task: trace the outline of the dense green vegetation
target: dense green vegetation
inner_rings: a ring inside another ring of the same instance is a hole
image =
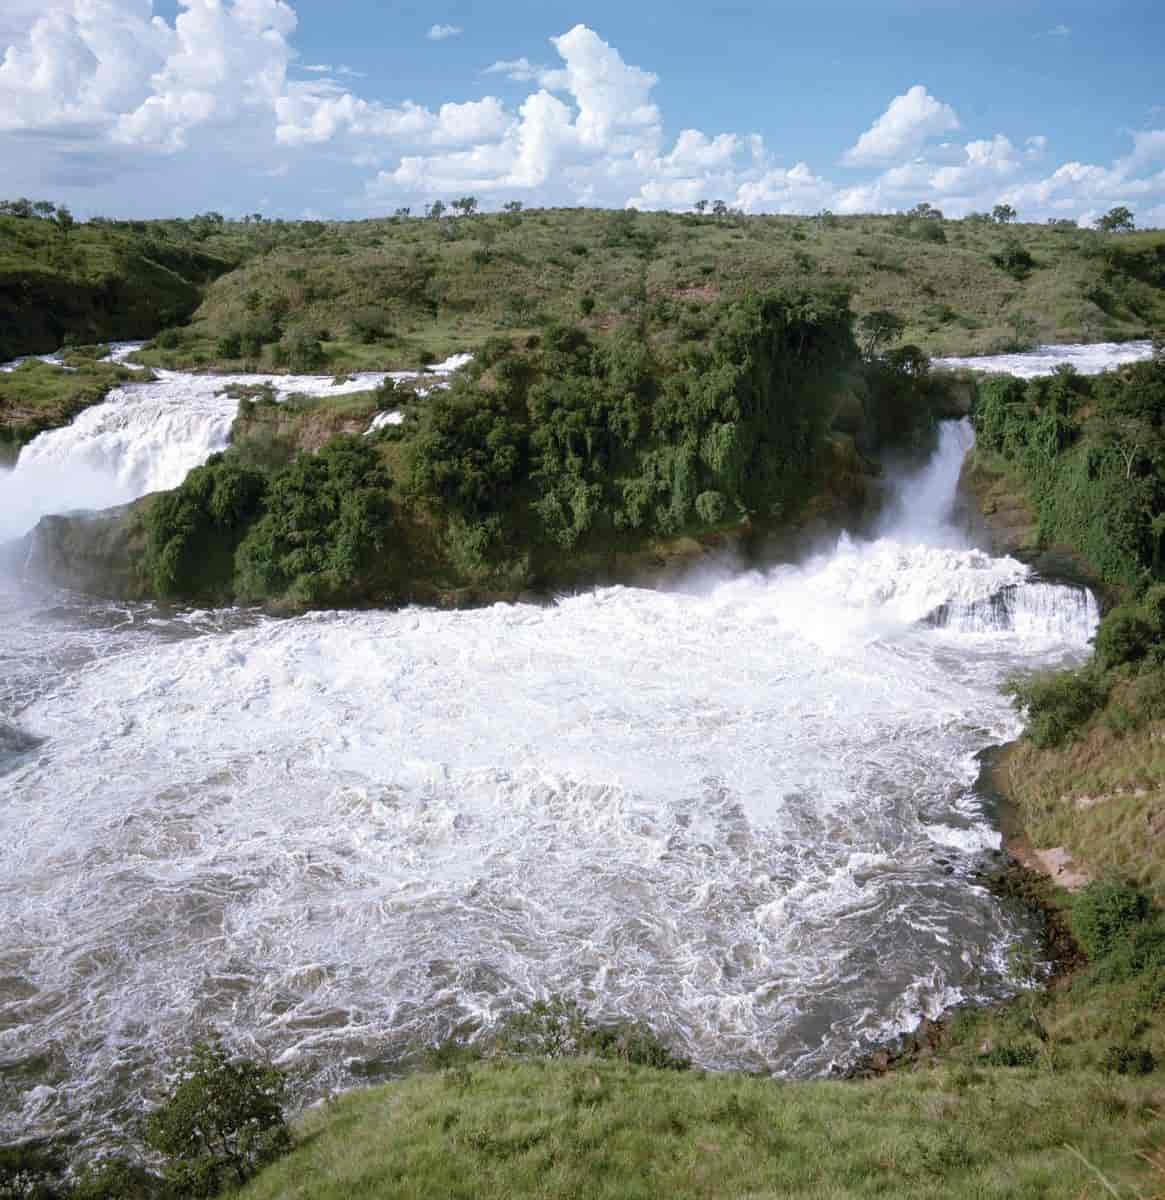
[[[1019,807],[1027,833],[1037,846],[1066,848],[1079,866],[1097,876],[1114,871],[1148,889],[1159,904],[1165,899],[1165,758],[1160,749],[1165,707],[1165,582],[1162,539],[1165,527],[1165,358],[1159,351],[1152,360],[1087,380],[1066,372],[1028,383],[1000,376],[982,384],[975,412],[977,465],[1024,495],[1035,517],[1034,536],[1044,543],[1061,544],[1082,555],[1096,580],[1109,587],[1109,601],[1090,661],[1078,669],[1015,680],[1011,691],[1029,719],[1024,740],[1010,750],[998,774]]]
[[[165,326],[185,321],[200,303],[204,284],[234,266],[238,256],[197,239],[186,222],[106,222],[70,223],[0,214],[0,362],[20,355],[55,351],[63,345],[149,337]]]
[[[275,405],[267,395],[243,396],[232,449],[191,474],[180,488],[148,505],[145,571],[157,595],[215,595],[303,604],[386,600],[410,595],[420,582],[515,591],[562,575],[570,563],[679,536],[791,522],[825,487],[854,438],[865,452],[925,437],[946,385],[930,376],[926,356],[909,346],[858,357],[845,295],[835,291],[753,295],[707,308],[686,340],[664,340],[650,321],[598,339],[578,325],[549,324],[534,340],[490,339],[450,386],[423,398],[391,382],[375,394]],[[398,408],[405,420],[368,439],[343,431],[315,454],[293,454],[296,440],[359,416],[364,421],[378,408]]]

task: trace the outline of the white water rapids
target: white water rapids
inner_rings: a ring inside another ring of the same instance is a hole
[[[1016,735],[1019,721],[997,689],[1010,670],[1082,657],[1098,616],[1090,593],[1034,580],[1024,565],[967,547],[947,524],[968,433],[951,423],[929,468],[902,487],[899,515],[878,541],[848,540],[800,566],[696,580],[673,592],[606,587],[541,606],[319,614],[280,620],[240,611],[182,612],[100,602],[14,580],[0,583],[0,1139],[71,1129],[98,1141],[139,1110],[169,1057],[207,1023],[288,1067],[299,1099],[388,1072],[410,1050],[463,1024],[476,1028],[530,996],[556,991],[585,1000],[600,1015],[641,1017],[704,1065],[817,1073],[960,999],[1005,993],[1007,948],[1030,933],[1021,914],[1002,908],[972,877],[999,837],[976,783],[979,751]],[[133,397],[152,405],[158,384],[126,388],[116,429],[94,408],[12,472],[5,486],[17,490],[49,461],[65,482],[80,463],[132,493],[170,481],[222,442],[225,416],[201,404],[197,381],[167,377],[173,411],[138,422]]]

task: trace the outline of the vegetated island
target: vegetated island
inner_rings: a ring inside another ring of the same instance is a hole
[[[1014,902],[1039,904],[1059,970],[1049,981],[1028,961],[1012,964],[1020,997],[995,1009],[964,1009],[871,1056],[851,1081],[792,1082],[687,1070],[649,1030],[597,1028],[568,1003],[543,1003],[516,1015],[517,1033],[488,1048],[455,1041],[433,1052],[428,1073],[344,1096],[306,1115],[290,1152],[275,1077],[202,1048],[149,1129],[169,1183],[113,1163],[68,1186],[47,1148],[17,1147],[0,1156],[0,1175],[80,1196],[210,1195],[254,1175],[241,1194],[254,1197],[643,1195],[1146,1196],[1165,1180],[1165,814],[1160,743],[1165,724],[1165,518],[1165,357],[1086,380],[1066,371],[1044,380],[935,380],[894,321],[874,316],[856,328],[844,293],[793,288],[698,301],[702,332],[688,337],[644,304],[606,329],[562,318],[477,342],[475,364],[448,391],[419,402],[394,390],[369,402],[407,413],[397,432],[324,441],[316,455],[299,453],[336,418],[308,402],[276,407],[261,395],[245,398],[232,451],[136,510],[137,562],[158,592],[200,586],[200,560],[219,591],[312,603],[337,595],[385,551],[365,540],[368,528],[431,530],[417,536],[452,581],[526,579],[522,556],[537,546],[576,562],[604,538],[672,539],[802,513],[883,444],[922,436],[937,410],[972,409],[978,442],[967,480],[1003,545],[1063,547],[1110,592],[1093,660],[1082,669],[1015,681],[1014,692],[1029,714],[1028,732],[994,769],[1050,874],[1005,867],[991,883]],[[211,1109],[228,1127],[206,1136]]]

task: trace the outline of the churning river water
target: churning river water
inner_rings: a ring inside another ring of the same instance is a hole
[[[603,587],[543,606],[499,605],[474,611],[329,612],[278,620],[245,610],[186,611],[94,600],[10,576],[0,580],[0,1141],[67,1130],[100,1141],[138,1110],[170,1056],[207,1025],[288,1068],[299,1100],[386,1073],[412,1049],[460,1027],[483,1028],[514,1004],[552,991],[583,999],[597,1015],[642,1017],[702,1065],[818,1074],[956,1001],[1006,993],[1008,949],[1031,931],[976,883],[974,871],[1001,840],[976,783],[979,753],[1020,728],[998,685],[1010,671],[1083,657],[1098,616],[1090,593],[1037,580],[1023,564],[977,550],[948,522],[969,429],[950,422],[927,469],[901,483],[895,513],[878,539],[847,538],[797,566],[695,577],[672,591]],[[0,531],[12,536],[77,492],[116,500],[168,485],[224,443],[233,409],[216,381],[173,375],[119,390],[68,428],[38,438],[0,482]],[[1114,360],[1092,347],[1093,370]]]

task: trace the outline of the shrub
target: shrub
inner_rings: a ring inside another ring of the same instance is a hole
[[[341,434],[331,439],[316,455],[301,455],[271,480],[264,501],[264,512],[239,545],[235,560],[237,591],[250,600],[287,595],[298,602],[311,603],[355,586],[373,556],[381,547],[390,516],[388,475],[381,466],[376,449],[360,438]]]
[[[166,1180],[181,1194],[198,1198],[215,1196],[229,1185],[242,1185],[262,1167],[289,1151],[293,1142],[283,1114],[285,1079],[275,1067],[244,1059],[232,1061],[218,1042],[199,1042],[179,1068],[179,1081],[167,1099],[145,1119],[145,1144],[163,1157]]]
[[[1130,885],[1111,880],[1091,882],[1074,897],[1071,912],[1071,925],[1073,933],[1090,958],[1096,960],[1105,956],[1146,918],[1149,912],[1149,901],[1145,895]]]
[[[230,557],[246,526],[258,514],[267,482],[259,472],[237,464],[222,454],[215,454],[202,466],[191,471],[179,488],[156,497],[145,519],[147,539],[144,564],[158,595],[196,595],[226,585],[230,574]],[[225,547],[224,553],[214,553],[220,547]]]
[[[585,1009],[575,1001],[557,995],[544,1000],[539,999],[509,1015],[502,1023],[496,1036],[498,1047],[507,1053],[524,1056],[558,1058],[586,1055],[663,1069],[687,1070],[691,1060],[674,1054],[649,1027],[635,1022],[595,1023],[590,1020]]]
[[[240,357],[242,353],[242,339],[240,333],[233,332],[221,336],[216,342],[216,355],[221,358],[232,359]]]
[[[696,496],[695,505],[696,514],[701,522],[711,525],[720,522],[723,518],[727,507],[723,495],[717,491],[705,491]]]
[[[1115,942],[1091,970],[1090,977],[1097,982],[1118,983],[1145,976],[1150,977],[1158,973],[1165,974],[1165,922],[1159,920],[1152,922],[1145,921],[1135,924],[1125,936],[1116,938]]]
[[[1110,1045],[1106,1050],[1101,1063],[1102,1069],[1109,1072],[1125,1075],[1148,1075],[1156,1069],[1157,1061],[1149,1047],[1135,1045],[1125,1042]]]
[[[78,1178],[69,1196],[70,1200],[162,1200],[162,1181],[141,1167],[123,1160],[111,1160],[87,1169]]]
[[[179,329],[173,328],[168,328],[160,331],[153,339],[153,345],[158,348],[170,350],[178,348],[182,343],[182,333]]]
[[[0,1197],[4,1200],[64,1200],[68,1193],[63,1181],[66,1164],[64,1158],[55,1147],[43,1142],[31,1142],[0,1147]]]
[[[596,303],[595,299],[592,295],[586,294],[579,298],[578,304],[580,313],[584,316],[588,316],[594,311]]]
[[[1020,244],[1016,241],[1008,241],[1001,250],[991,255],[992,262],[998,267],[1017,280],[1023,280],[1035,266],[1035,261],[1030,253]]]
[[[1039,1049],[1031,1044],[1013,1044],[1009,1043],[994,1047],[986,1053],[980,1056],[982,1061],[987,1065],[1002,1067],[1028,1067],[1033,1066],[1037,1063],[1039,1056]]]
[[[311,371],[322,365],[326,358],[321,344],[315,333],[301,328],[297,328],[287,331],[280,344],[283,358],[292,370],[301,371]]]
[[[1027,712],[1026,737],[1039,747],[1044,748],[1060,745],[1074,736],[1076,732],[1104,703],[1108,691],[1094,673],[1087,668],[1074,671],[1040,672],[1022,679],[1013,679],[1005,685],[1005,693],[1011,696],[1015,705]]]
[[[1127,606],[1119,606],[1106,615],[1097,632],[1095,640],[1096,657],[1104,669],[1141,659],[1147,652],[1154,640],[1154,630],[1135,608]]]
[[[389,328],[385,311],[374,307],[366,307],[357,310],[349,319],[349,326],[353,336],[363,344],[372,344],[384,338]]]

